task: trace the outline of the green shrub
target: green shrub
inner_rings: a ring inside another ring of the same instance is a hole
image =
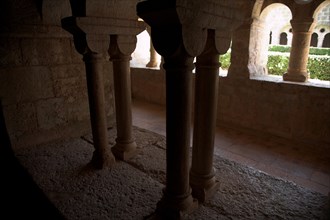
[[[314,79],[325,80],[330,80],[330,61],[329,57],[315,56],[310,56],[308,59],[308,63],[307,67],[308,71],[310,74],[310,78]],[[283,56],[279,55],[269,55],[268,57],[268,61],[267,65],[268,69],[268,73],[274,75],[282,75],[287,71],[288,67],[289,57],[284,55]]]
[[[314,79],[325,80],[330,81],[330,58],[328,57],[309,57],[308,62],[307,68],[310,73],[310,78]]]
[[[310,49],[309,54],[312,55],[325,55],[330,56],[330,49],[328,48],[322,48],[310,47]]]
[[[229,52],[225,53],[227,54],[221,55],[220,54],[220,58],[221,68],[226,69],[228,69],[230,65],[230,63],[231,53]]]
[[[268,74],[277,75],[282,75],[287,71],[288,67],[289,58],[288,56],[278,55],[269,55],[268,58],[267,66],[268,68]]]
[[[290,46],[280,45],[271,45],[270,47],[269,45],[268,51],[277,52],[283,52],[281,53],[286,52],[290,52],[291,47]]]

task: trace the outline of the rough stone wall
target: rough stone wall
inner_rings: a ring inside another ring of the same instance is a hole
[[[273,135],[293,140],[294,141],[316,144],[318,146],[324,145],[330,147],[330,88],[325,88],[303,84],[299,84],[267,80],[232,79],[225,77],[220,77],[218,103],[217,124],[220,126],[225,126],[247,131],[259,135]],[[142,69],[132,69],[132,77],[133,97],[139,99],[146,100],[153,103],[161,104],[165,104],[165,87],[164,73],[158,70]]]
[[[81,56],[76,51],[73,45],[72,36],[61,28],[60,18],[63,17],[63,8],[53,8],[54,15],[44,14],[52,11],[48,8],[42,16],[33,1],[14,2],[7,1],[1,3],[3,15],[5,10],[10,10],[6,17],[1,19],[0,46],[0,95],[4,109],[5,117],[10,136],[15,146],[32,145],[81,135],[90,131],[90,123],[85,72],[85,67]],[[114,113],[112,89],[112,66],[106,57],[104,67],[104,75],[107,107],[108,125],[111,126],[114,120]],[[30,11],[27,15],[22,14],[22,11]],[[52,3],[45,1],[44,4]]]
[[[159,104],[164,105],[166,104],[165,73],[164,69],[159,70],[157,69],[135,68],[131,68],[132,80],[132,94],[133,98],[145,100],[151,103]]]

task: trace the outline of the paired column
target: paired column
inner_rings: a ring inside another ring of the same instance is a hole
[[[195,94],[195,102],[193,143],[192,162],[190,173],[190,184],[192,188],[192,193],[193,197],[197,198],[199,202],[203,202],[213,196],[219,186],[219,182],[215,178],[213,163],[214,142],[216,122],[217,105],[218,95],[219,71],[220,64],[219,61],[219,55],[215,45],[214,31],[209,31],[207,42],[203,53],[197,57],[196,62]]]
[[[307,70],[307,65],[310,45],[311,37],[315,24],[312,19],[309,21],[301,21],[291,20],[292,30],[292,42],[290,54],[289,64],[288,71],[283,76],[283,80],[287,81],[306,82],[309,78],[309,74]]]
[[[115,159],[112,153],[108,144],[107,122],[106,117],[105,107],[104,88],[103,80],[102,61],[104,61],[101,54],[95,53],[91,51],[83,55],[83,59],[85,63],[88,94],[89,105],[90,111],[90,117],[93,137],[94,147],[95,148],[92,159],[91,164],[95,167],[100,169],[106,167],[111,167],[115,163]]]
[[[131,58],[131,54],[134,50],[135,46],[135,43],[130,43],[129,38],[125,39],[123,36],[111,35],[110,40],[110,46],[109,51],[110,59],[113,63],[113,73],[115,98],[116,118],[117,134],[116,143],[112,150],[113,154],[118,158],[122,160],[126,160],[134,156],[137,152],[136,150],[137,146],[132,134],[132,114],[131,107],[132,103],[131,96],[131,79],[130,66],[129,62]],[[120,39],[123,39],[123,42],[120,42]]]
[[[90,114],[95,151],[94,151],[91,163],[97,168],[110,167],[115,163],[115,156],[120,159],[126,160],[136,154],[136,144],[132,136],[131,90],[130,67],[129,63],[131,55],[135,48],[136,44],[136,35],[144,29],[141,23],[135,23],[132,21],[132,27],[111,26],[115,23],[112,18],[86,17],[72,17],[62,18],[62,27],[73,35],[75,47],[78,52],[83,55],[86,68]],[[117,129],[117,134],[116,143],[112,150],[108,144],[107,124],[105,108],[104,91],[102,62],[104,62],[102,55],[108,52],[113,63],[115,102]],[[101,23],[108,28],[100,28],[102,34],[94,34],[95,26]],[[110,47],[109,44],[109,35],[110,37]]]

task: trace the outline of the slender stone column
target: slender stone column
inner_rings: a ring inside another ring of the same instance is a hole
[[[309,74],[307,71],[307,65],[310,45],[311,37],[315,24],[311,18],[311,21],[299,21],[291,20],[292,30],[292,42],[290,54],[289,64],[288,71],[283,76],[283,80],[287,81],[306,82],[309,78]]]
[[[131,102],[132,104],[131,95],[131,81],[130,66],[129,62],[131,58],[131,53],[134,51],[132,50],[126,53],[124,52],[119,44],[117,35],[112,35],[110,39],[110,46],[109,51],[110,59],[113,63],[113,71],[115,99],[116,117],[117,134],[116,143],[112,150],[112,151],[116,157],[122,160],[126,160],[130,158],[136,154],[136,150],[137,146],[132,134],[132,119]]]
[[[107,125],[106,115],[105,108],[104,87],[103,83],[102,60],[103,60],[101,55],[93,52],[89,52],[84,55],[83,59],[85,63],[89,103],[91,124],[95,151],[94,151],[91,163],[94,167],[98,168],[111,167],[115,163],[115,159],[112,153],[108,144]]]
[[[82,31],[77,25],[77,18],[73,16],[61,19],[62,27],[73,35],[74,45],[78,53],[82,54],[85,63],[88,94],[90,116],[93,140],[95,150],[90,164],[99,169],[107,167],[112,167],[115,163],[115,158],[110,149],[108,144],[107,125],[105,105],[103,77],[102,62],[106,61],[102,57],[103,52],[107,47],[108,38],[104,41],[99,39],[96,44],[92,39],[96,36],[92,34],[89,35]]]
[[[189,185],[189,158],[190,136],[191,119],[192,93],[192,80],[193,58],[189,56],[181,46],[174,56],[164,56],[164,68],[166,71],[166,134],[167,143],[166,156],[167,161],[166,168],[166,186],[162,200],[157,204],[157,212],[166,219],[176,219],[181,218],[184,213],[188,213],[197,208],[197,204],[191,194],[191,189]]]
[[[251,26],[249,45],[249,68],[250,76],[261,76],[266,75],[268,74],[267,63],[268,58],[269,34],[269,29],[263,20],[258,19],[254,18],[252,23]]]
[[[196,68],[195,91],[195,96],[194,131],[193,142],[192,163],[190,173],[190,184],[192,188],[192,195],[200,201],[198,202],[203,202],[213,196],[219,186],[219,182],[215,180],[213,164],[214,140],[216,123],[217,101],[218,93],[219,71],[220,64],[219,63],[219,55],[215,45],[214,32],[209,31],[208,39],[203,53],[197,57]]]

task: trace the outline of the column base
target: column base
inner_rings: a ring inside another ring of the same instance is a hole
[[[220,184],[220,182],[216,180],[214,174],[212,173],[209,175],[204,175],[206,176],[201,175],[197,175],[192,172],[190,172],[190,185],[192,189],[192,194],[194,198],[198,199],[199,203],[202,203],[211,198],[216,192],[219,188]]]
[[[136,142],[134,141],[132,142],[126,143],[122,143],[118,142],[111,148],[112,152],[115,156],[117,158],[121,160],[125,161],[133,157],[138,153],[137,148]]]
[[[94,168],[98,169],[111,168],[113,167],[116,162],[115,158],[111,152],[111,151],[103,155],[94,151],[92,158],[92,159],[89,164],[91,166]]]
[[[193,198],[191,194],[184,196],[175,196],[167,194],[165,189],[165,192],[163,197],[157,204],[157,208],[155,213],[152,217],[151,219],[167,220],[169,219],[174,220],[178,220],[185,219],[186,216],[191,213],[198,208],[198,202],[197,200]]]
[[[216,180],[213,182],[214,183],[207,186],[204,186],[191,184],[192,190],[192,196],[197,199],[199,203],[203,203],[213,197],[216,192],[219,188],[220,186],[220,182]]]
[[[284,72],[283,79],[285,81],[302,82],[306,82],[309,78],[309,73],[287,73],[289,72],[285,73]]]

